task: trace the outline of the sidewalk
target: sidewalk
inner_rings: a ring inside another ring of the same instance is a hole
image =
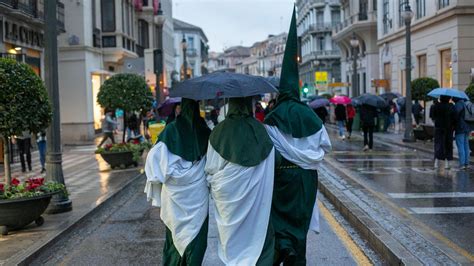
[[[35,253],[53,243],[59,235],[69,230],[79,221],[92,213],[106,201],[133,181],[140,176],[140,167],[121,170],[111,170],[99,155],[93,154],[97,146],[92,142],[84,146],[65,147],[63,153],[63,168],[65,181],[74,209],[70,212],[53,215],[43,215],[45,222],[40,228],[33,223],[22,230],[9,232],[9,236],[0,236],[0,265],[9,265],[26,264],[35,257]],[[33,171],[22,175],[20,164],[16,163],[12,165],[13,177],[27,178],[33,176],[38,176],[41,169],[37,151],[32,154]],[[3,175],[3,164],[0,167]]]

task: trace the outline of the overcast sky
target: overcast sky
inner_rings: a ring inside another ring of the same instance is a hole
[[[236,45],[250,46],[255,42],[263,40],[270,34],[277,34],[288,31],[292,11],[294,2],[293,0],[173,0],[173,17],[200,27],[202,28],[209,40],[210,50],[220,52],[224,49]]]

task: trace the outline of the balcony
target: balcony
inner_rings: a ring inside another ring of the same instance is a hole
[[[322,50],[318,51],[314,51],[308,54],[303,56],[302,61],[303,64],[309,62],[309,61],[318,60],[333,59],[337,59],[341,57],[341,54],[339,50]]]
[[[339,39],[340,35],[345,35],[348,31],[352,31],[356,28],[366,28],[364,29],[376,28],[377,18],[375,12],[362,12],[349,17],[348,17],[342,22],[337,24],[333,29],[333,35],[334,39]]]

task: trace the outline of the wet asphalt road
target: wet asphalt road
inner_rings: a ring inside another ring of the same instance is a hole
[[[426,233],[437,236],[439,241],[452,247],[472,259],[474,251],[474,168],[464,171],[459,171],[455,169],[444,170],[444,164],[440,164],[440,169],[433,169],[433,155],[428,153],[378,142],[374,135],[374,150],[370,152],[362,152],[363,142],[362,137],[357,132],[351,140],[342,141],[335,134],[335,130],[331,129],[330,132],[334,150],[326,162],[337,168],[342,168],[346,170],[351,179],[357,180],[376,194],[380,195],[400,209],[407,217],[421,222],[426,232],[418,232],[422,235]],[[451,166],[457,166],[457,161],[452,161]]]
[[[150,206],[143,193],[144,182],[143,178],[124,192],[118,199],[106,204],[105,208],[83,222],[67,235],[63,236],[60,242],[54,245],[31,264],[33,265],[160,265],[164,240],[164,226],[159,218],[159,209]],[[369,256],[371,261],[376,263],[379,261],[377,256],[355,232],[327,202],[321,197],[327,208],[336,222],[347,234],[354,241],[352,245],[335,233],[333,220],[330,225],[324,215],[321,215],[321,233],[317,235],[311,231],[308,236],[308,265],[355,265],[361,260],[350,253],[350,249],[358,249]],[[208,243],[208,249],[203,265],[222,265],[217,256],[217,235],[215,224],[211,222]]]

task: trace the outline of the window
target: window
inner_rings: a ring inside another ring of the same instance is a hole
[[[141,18],[138,22],[138,44],[144,48],[145,49],[149,48],[149,28],[148,24],[145,20],[141,20]]]
[[[102,43],[103,47],[115,47],[117,46],[116,41],[116,37],[114,36],[105,36],[103,37],[102,38]]]
[[[363,21],[368,19],[368,0],[360,0],[359,3],[359,20]]]
[[[105,32],[114,32],[116,28],[115,15],[115,0],[102,0],[101,3],[102,31]]]
[[[425,53],[424,55],[422,55],[418,56],[418,77],[426,77],[427,75],[427,57]]]
[[[341,21],[341,14],[339,9],[335,9],[331,11],[332,16],[331,17],[333,25],[336,23],[342,22]]]
[[[383,0],[383,33],[386,34],[388,33],[389,25],[391,29],[391,22],[389,19],[389,0]]]
[[[322,11],[317,11],[317,25],[323,25],[324,21],[324,12]]]
[[[425,16],[426,14],[426,5],[425,0],[416,0],[416,18],[419,19]]]
[[[441,51],[441,75],[442,87],[447,88],[451,88],[452,86],[452,69],[451,52],[451,48],[447,50]]]
[[[321,51],[325,50],[325,46],[324,43],[325,41],[324,37],[319,37],[317,40],[318,50]]]
[[[438,9],[441,9],[446,7],[450,5],[450,4],[449,0],[438,0]]]
[[[188,37],[187,40],[187,44],[189,49],[193,49],[195,48],[194,43],[194,37]],[[261,52],[260,53],[261,55]]]

